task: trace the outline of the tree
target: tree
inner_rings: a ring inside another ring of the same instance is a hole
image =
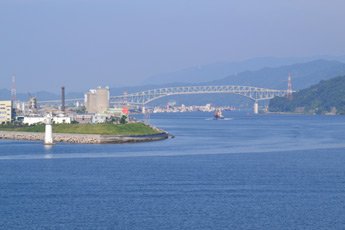
[[[120,124],[124,124],[128,123],[128,117],[126,115],[122,115],[120,119]]]

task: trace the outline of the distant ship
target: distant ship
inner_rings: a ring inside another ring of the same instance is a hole
[[[218,120],[219,119],[224,119],[224,115],[223,117],[221,109],[216,109],[214,115],[214,119]]]

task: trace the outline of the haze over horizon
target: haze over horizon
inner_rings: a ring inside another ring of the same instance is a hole
[[[236,61],[258,57],[302,57],[326,55],[335,56],[345,54],[345,33],[343,29],[345,1],[335,0],[331,3],[324,1],[283,1],[265,0],[261,1],[197,0],[169,0],[165,1],[151,0],[141,1],[111,0],[65,0],[55,1],[33,0],[1,0],[0,5],[0,88],[10,88],[11,75],[15,74],[17,78],[17,91],[28,91],[47,90],[56,92],[63,84],[71,91],[78,91],[101,85],[108,85],[112,87],[128,85],[136,85],[155,75],[175,71],[189,67],[219,62]]]

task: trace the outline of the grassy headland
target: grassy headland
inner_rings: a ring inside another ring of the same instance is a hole
[[[269,108],[271,112],[298,112],[302,113],[323,114],[331,113],[332,114],[338,114],[345,115],[345,75],[340,77],[332,78],[332,79],[323,81],[306,89],[301,90],[293,94],[293,98],[290,100],[286,99],[288,98],[278,97],[275,98],[270,101]]]
[[[58,133],[81,134],[90,134],[111,135],[145,135],[156,134],[160,132],[145,124],[141,123],[131,123],[127,124],[53,124],[53,133]],[[0,125],[0,131],[7,131],[28,132],[45,132],[45,125],[41,124],[36,124],[38,125],[25,126]]]

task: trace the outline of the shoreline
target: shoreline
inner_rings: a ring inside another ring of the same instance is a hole
[[[157,134],[139,135],[113,135],[91,134],[80,134],[58,133],[53,133],[53,139],[54,143],[65,142],[65,143],[84,144],[116,144],[127,143],[146,142],[157,141],[167,139],[171,136],[169,133],[163,131]],[[36,132],[29,132],[7,131],[0,131],[0,139],[12,140],[35,141],[42,141],[43,143],[44,137],[44,133]]]
[[[265,114],[270,114],[285,115],[315,115],[313,114],[304,113],[292,112],[265,112]]]

